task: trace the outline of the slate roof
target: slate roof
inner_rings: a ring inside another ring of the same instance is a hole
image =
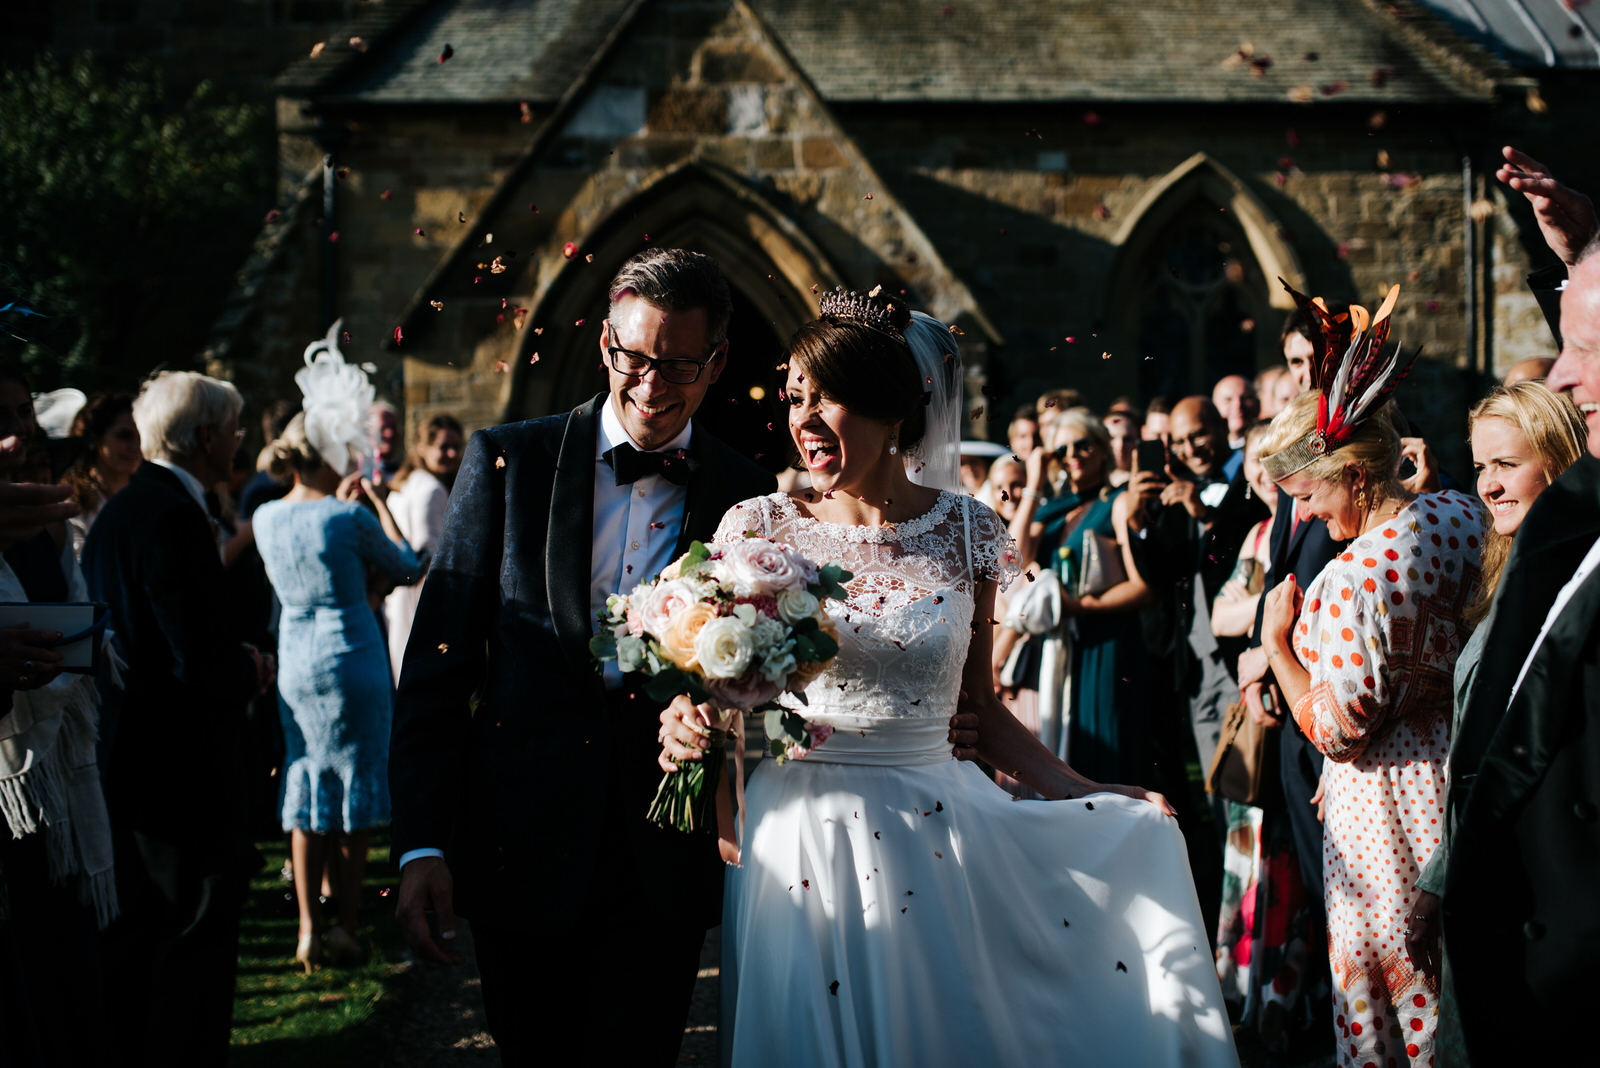
[[[1590,69],[1600,67],[1600,10],[1592,10],[1588,0],[1419,0],[1441,20],[1469,40],[1478,42],[1513,65],[1527,67]]]
[[[1144,0],[1137,4],[1080,0],[747,0],[825,100],[844,102],[1231,102],[1340,101],[1364,104],[1443,103],[1489,99],[1496,81],[1516,74],[1410,0]],[[564,94],[630,8],[633,0],[385,0],[367,14],[365,28],[335,35],[323,56],[298,62],[278,83],[287,95],[376,104],[549,102]],[[1431,4],[1552,4],[1561,0],[1426,0]],[[344,40],[359,31],[370,41],[367,54],[356,54]],[[1248,41],[1250,56],[1224,63]],[[455,53],[447,63],[437,61],[447,43]]]
[[[871,3],[757,0],[754,4],[825,98],[836,101],[1131,101],[1284,102],[1296,88],[1310,87],[1312,98],[1375,103],[1458,101],[1487,95],[1494,63],[1412,8],[1399,18],[1360,0],[1147,0],[1119,4],[1104,0],[948,0],[875,0]],[[1248,59],[1226,68],[1223,62],[1246,42],[1254,46],[1250,60],[1271,59],[1259,77]]]

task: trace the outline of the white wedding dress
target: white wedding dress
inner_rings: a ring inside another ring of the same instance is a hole
[[[760,763],[748,785],[743,868],[729,869],[723,928],[723,1058],[738,1068],[979,1065],[1094,1066],[1239,1065],[1181,837],[1175,823],[1151,804],[1107,793],[1063,802],[1015,801],[972,764],[953,760],[947,738],[971,635],[976,582],[1016,577],[1015,550],[998,516],[978,502],[945,492],[928,514],[895,527],[839,527],[804,517],[784,493],[744,502],[725,516],[716,540],[738,540],[747,530],[793,546],[818,563],[837,561],[853,572],[848,603],[829,602],[842,649],[830,669],[807,688],[807,718],[832,724],[836,732],[801,761]]]

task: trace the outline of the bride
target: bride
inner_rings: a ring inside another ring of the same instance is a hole
[[[736,1066],[1011,1065],[1234,1065],[1238,1064],[1180,834],[1159,794],[1087,781],[1048,751],[995,699],[990,681],[990,621],[998,588],[1019,578],[1014,546],[992,510],[955,492],[963,377],[956,342],[940,323],[875,293],[825,296],[820,318],[800,328],[789,346],[786,390],[790,432],[814,488],[745,501],[723,517],[718,542],[758,535],[791,544],[817,563],[838,561],[854,573],[846,603],[829,602],[842,648],[829,670],[808,686],[802,715],[835,731],[802,760],[759,764],[747,788],[742,867],[729,867],[723,929],[724,1058]],[[1016,802],[972,764],[953,760],[948,724],[959,700],[979,718],[977,754],[1053,800]],[[701,755],[693,706],[681,697],[663,713],[664,764]]]

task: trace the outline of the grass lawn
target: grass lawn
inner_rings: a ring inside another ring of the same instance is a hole
[[[238,1068],[282,1068],[287,1063],[299,1068],[358,1068],[385,1062],[404,967],[398,963],[399,935],[393,912],[394,896],[379,896],[399,882],[389,858],[388,828],[373,831],[358,940],[369,953],[368,963],[356,969],[323,968],[306,977],[294,959],[298,924],[292,886],[279,880],[288,850],[283,839],[257,844],[267,859],[267,868],[252,880],[241,926],[238,975],[229,1065]]]

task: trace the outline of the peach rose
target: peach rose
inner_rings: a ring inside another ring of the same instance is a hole
[[[695,643],[700,632],[708,623],[718,618],[716,610],[710,605],[703,602],[698,602],[677,610],[660,635],[660,642],[668,659],[681,670],[688,671],[696,670],[699,666],[695,655]]]

